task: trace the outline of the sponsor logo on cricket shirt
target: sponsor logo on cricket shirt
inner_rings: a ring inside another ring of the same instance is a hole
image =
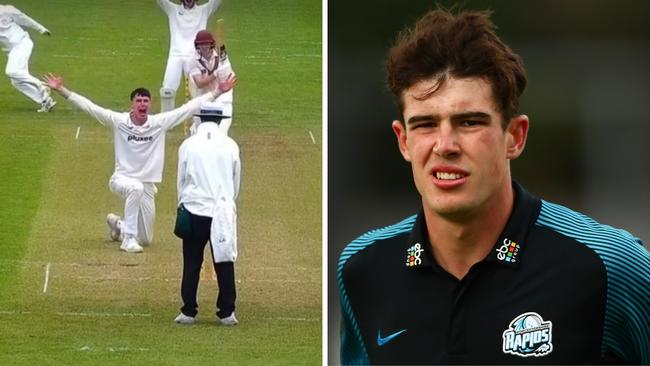
[[[416,244],[407,249],[406,262],[406,266],[408,267],[412,267],[418,265],[422,263],[421,257],[420,259],[421,253],[425,250],[421,247],[421,243],[416,243]]]
[[[132,142],[130,141],[139,142],[150,142],[153,140],[153,136],[144,136],[128,135],[127,140],[127,142]]]
[[[503,241],[501,246],[496,249],[498,259],[505,262],[512,263],[516,262],[519,252],[520,248],[519,244],[510,239],[506,238]]]

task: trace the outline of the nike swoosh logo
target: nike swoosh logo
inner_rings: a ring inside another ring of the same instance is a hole
[[[381,331],[378,331],[377,340],[377,344],[378,346],[382,346],[386,344],[398,336],[407,331],[407,329],[404,329],[399,331],[382,338],[381,335]]]

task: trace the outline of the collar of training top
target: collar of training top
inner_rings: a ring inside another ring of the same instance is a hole
[[[541,206],[541,201],[533,196],[517,183],[513,181],[512,184],[515,197],[512,212],[499,238],[484,261],[498,263],[510,267],[518,267],[520,259],[526,246],[526,241],[530,227],[536,222]],[[428,268],[441,269],[434,258],[428,236],[423,210],[420,209],[410,235],[406,244],[406,266],[413,269]]]

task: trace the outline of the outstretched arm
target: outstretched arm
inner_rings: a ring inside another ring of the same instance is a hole
[[[182,123],[185,120],[200,109],[202,103],[208,101],[212,101],[220,95],[232,89],[235,85],[237,81],[236,77],[233,75],[229,75],[228,77],[219,81],[217,87],[212,91],[206,94],[193,99],[180,107],[171,111],[165,112],[159,115],[162,119],[162,126],[166,129],[171,129]]]
[[[66,88],[63,83],[63,79],[60,75],[56,75],[51,73],[49,73],[43,76],[43,81],[50,89],[54,90],[67,99],[71,95],[71,91]]]
[[[50,89],[54,90],[73,104],[93,117],[101,124],[112,128],[113,127],[120,123],[120,118],[121,114],[99,106],[86,98],[71,91],[64,86],[63,79],[60,75],[49,73],[43,76],[42,80]]]
[[[12,9],[14,20],[19,25],[32,28],[36,30],[42,34],[50,35],[50,31],[42,25],[16,8],[14,7],[10,7],[14,9]]]

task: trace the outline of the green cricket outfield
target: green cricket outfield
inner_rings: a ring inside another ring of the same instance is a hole
[[[12,87],[6,77],[0,81],[0,330],[0,365],[89,365],[130,364],[298,365],[321,364],[322,172],[321,84],[322,80],[321,3],[308,0],[281,0],[275,1],[225,0],[209,24],[223,17],[227,49],[239,80],[235,93],[235,118],[229,134],[241,145],[242,187],[238,203],[239,258],[236,264],[238,327],[218,326],[215,318],[216,283],[211,265],[205,262],[200,285],[198,324],[189,327],[172,323],[180,308],[181,242],[172,233],[175,216],[177,149],[185,134],[180,126],[167,135],[164,178],[158,187],[154,243],[141,254],[129,254],[119,250],[119,243],[109,241],[105,220],[107,212],[123,213],[122,201],[107,188],[114,164],[112,132],[56,95],[57,105],[52,113],[35,113],[38,107]],[[127,111],[130,91],[142,85],[152,91],[155,111],[159,108],[158,94],[168,53],[168,27],[166,17],[153,0],[141,1],[22,0],[12,4],[51,30],[50,38],[30,30],[35,45],[29,71],[37,77],[49,71],[63,75],[66,86],[107,108]]]

